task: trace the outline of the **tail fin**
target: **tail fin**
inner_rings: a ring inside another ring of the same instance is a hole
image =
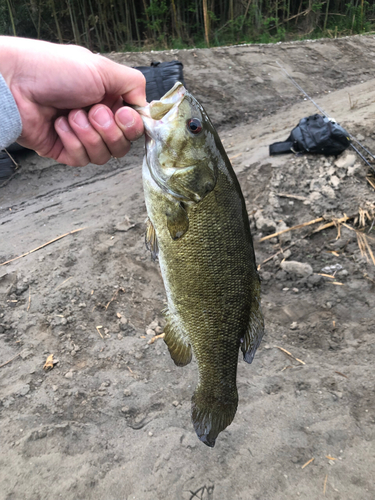
[[[231,424],[237,411],[238,399],[237,389],[236,388],[230,393],[219,398],[215,398],[210,394],[198,387],[192,398],[192,420],[194,428],[199,439],[205,444],[210,447],[214,447],[218,434]]]

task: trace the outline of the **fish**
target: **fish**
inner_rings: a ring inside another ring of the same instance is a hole
[[[146,242],[154,259],[158,258],[167,298],[165,335],[164,340],[176,366],[186,366],[194,355],[198,368],[198,384],[192,397],[192,422],[198,438],[209,447],[214,447],[217,437],[234,419],[238,405],[238,394],[236,382],[239,348],[246,363],[251,363],[264,333],[264,325],[260,296],[261,291],[248,215],[240,185],[215,128],[203,107],[178,81],[159,101],[153,101],[145,106],[136,108],[143,121],[145,132],[145,153],[142,169],[143,184],[148,217]]]

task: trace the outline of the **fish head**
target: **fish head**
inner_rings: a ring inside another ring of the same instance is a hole
[[[180,201],[198,203],[213,190],[216,184],[218,164],[220,158],[220,154],[217,144],[218,136],[209,118],[201,105],[184,87],[181,83],[177,82],[172,89],[168,92],[158,101],[153,101],[145,107],[135,107],[144,122],[146,141],[146,160],[151,175],[155,182],[162,190]]]

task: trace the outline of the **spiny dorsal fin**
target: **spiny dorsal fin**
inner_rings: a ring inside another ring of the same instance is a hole
[[[164,340],[168,347],[171,356],[174,362],[178,366],[184,366],[191,362],[192,356],[192,350],[190,345],[187,341],[184,336],[179,330],[177,323],[173,321],[172,316],[166,313],[167,322],[166,326],[164,330],[165,335]]]
[[[147,224],[145,239],[147,249],[150,250],[151,254],[152,260],[156,260],[156,259],[158,255],[158,245],[157,236],[153,225],[150,219],[148,217],[146,220],[146,226]]]
[[[262,339],[264,332],[264,321],[260,303],[260,293],[255,295],[252,305],[251,310],[250,319],[248,325],[247,330],[241,344],[241,349],[243,353],[244,360],[248,363],[251,363],[254,357],[256,351]]]

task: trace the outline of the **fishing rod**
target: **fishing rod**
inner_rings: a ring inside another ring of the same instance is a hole
[[[277,64],[283,72],[290,80],[297,89],[302,92],[323,115],[332,122],[333,119],[329,117],[321,107],[307,94],[304,90],[293,78],[280,63],[276,61]],[[367,165],[373,172],[375,175],[375,169],[357,148],[350,142],[350,146],[355,152]],[[375,156],[362,145],[353,135],[348,132],[351,140],[355,142],[370,156],[375,160]]]

